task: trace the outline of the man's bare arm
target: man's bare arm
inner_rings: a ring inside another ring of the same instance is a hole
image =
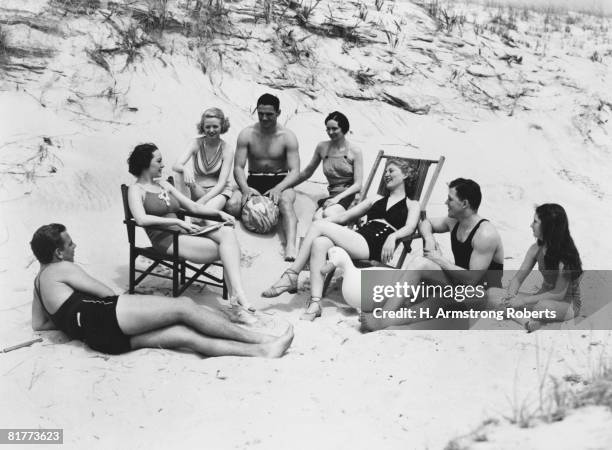
[[[295,134],[290,130],[286,130],[285,135],[285,141],[286,157],[288,172],[287,176],[273,189],[270,191],[276,191],[281,192],[296,184],[299,178],[300,170],[299,145]]]
[[[249,191],[245,170],[248,154],[248,147],[250,132],[249,128],[242,130],[238,136],[234,159],[234,177],[237,184],[243,195],[248,195]]]
[[[66,262],[66,266],[63,268],[62,277],[59,281],[63,282],[73,289],[99,297],[106,297],[115,295],[112,289],[89,275],[82,268],[75,264]]]

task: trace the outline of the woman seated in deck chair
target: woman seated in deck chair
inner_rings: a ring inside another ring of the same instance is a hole
[[[506,289],[493,288],[489,290],[489,304],[494,307],[510,307],[516,310],[522,309],[555,312],[556,317],[547,321],[565,321],[577,316],[581,306],[580,288],[579,284],[582,273],[582,266],[580,257],[570,233],[567,215],[563,207],[557,204],[542,204],[536,208],[531,226],[536,242],[530,247],[520,268]],[[534,294],[518,291],[536,263],[543,277],[543,283],[540,289]],[[519,319],[514,320],[525,327],[528,332],[536,331],[547,320]]]
[[[161,153],[155,145],[149,143],[136,146],[128,158],[129,172],[138,179],[128,189],[128,200],[131,213],[137,224],[141,226],[160,226],[185,233],[193,233],[198,231],[200,227],[180,219],[175,214],[181,207],[189,212],[207,215],[215,215],[232,226],[225,226],[201,236],[183,234],[179,235],[179,256],[195,263],[207,263],[220,259],[224,267],[230,296],[230,302],[241,318],[248,319],[244,314],[255,313],[247,298],[243,288],[240,269],[240,249],[233,226],[235,218],[224,212],[190,200],[169,183],[160,179],[164,166]],[[169,232],[153,229],[145,229],[154,248],[160,252],[170,255],[173,253],[173,235]]]
[[[204,356],[253,356],[280,357],[290,345],[293,335],[291,326],[279,337],[272,336],[252,331],[232,323],[220,312],[208,307],[198,305],[186,297],[173,298],[151,295],[115,295],[111,289],[85,272],[81,267],[74,263],[75,245],[63,224],[51,224],[40,227],[34,234],[30,244],[34,254],[40,263],[40,270],[34,282],[34,293],[32,305],[32,328],[37,331],[59,329],[73,339],[81,340],[94,350],[110,354],[118,354],[142,348],[188,349]]]
[[[234,151],[220,136],[229,130],[229,121],[220,108],[210,108],[205,110],[197,127],[199,135],[195,139],[187,151],[181,156],[173,167],[173,171],[177,173],[177,183],[180,190],[190,194],[192,200],[216,209],[223,209],[227,201],[232,195],[234,187],[231,174],[233,163]]]
[[[327,252],[332,246],[342,247],[353,259],[372,259],[385,263],[391,260],[399,239],[411,235],[416,229],[420,215],[420,206],[418,202],[410,199],[412,193],[407,191],[414,183],[415,172],[408,162],[399,159],[389,159],[385,168],[384,177],[385,195],[377,199],[367,199],[340,215],[313,222],[305,237],[295,262],[285,271],[274,285],[262,293],[262,297],[275,297],[285,292],[293,293],[297,291],[298,274],[309,260],[310,266],[311,297],[301,318],[310,321],[321,315],[320,303],[324,280],[321,270],[325,264]],[[367,222],[355,231],[342,225],[356,220],[367,214]]]
[[[363,172],[362,151],[344,137],[348,133],[350,125],[346,116],[338,111],[334,111],[327,116],[324,122],[330,140],[320,142],[317,146],[311,161],[301,172],[295,185],[299,184],[310,178],[321,162],[324,174],[329,182],[328,189],[329,196],[318,201],[319,207],[314,216],[315,221],[322,218],[332,217],[343,213],[350,208],[356,196],[361,191]]]

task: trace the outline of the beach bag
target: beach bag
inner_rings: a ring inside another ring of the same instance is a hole
[[[241,217],[243,225],[250,231],[261,234],[266,234],[274,227],[277,225],[279,218],[279,209],[268,197],[253,195],[246,202],[242,210]]]

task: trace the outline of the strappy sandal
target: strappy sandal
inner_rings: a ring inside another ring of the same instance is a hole
[[[265,298],[269,298],[276,297],[280,295],[285,292],[292,293],[296,293],[298,284],[298,273],[291,269],[287,269],[281,276],[275,285],[272,286],[263,292],[262,292],[261,296]],[[283,278],[284,277],[288,278],[288,283],[277,285]]]
[[[322,311],[320,304],[321,299],[318,297],[311,297],[307,302],[305,310],[300,317],[300,320],[310,321],[314,321],[314,318],[321,317]],[[317,304],[317,310],[314,312],[308,312],[309,307],[313,304]]]

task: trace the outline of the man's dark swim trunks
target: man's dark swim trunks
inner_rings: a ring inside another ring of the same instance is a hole
[[[257,190],[260,194],[264,194],[271,189],[277,186],[280,182],[284,180],[288,172],[274,173],[254,173],[250,172],[247,181],[248,186],[252,188]]]

